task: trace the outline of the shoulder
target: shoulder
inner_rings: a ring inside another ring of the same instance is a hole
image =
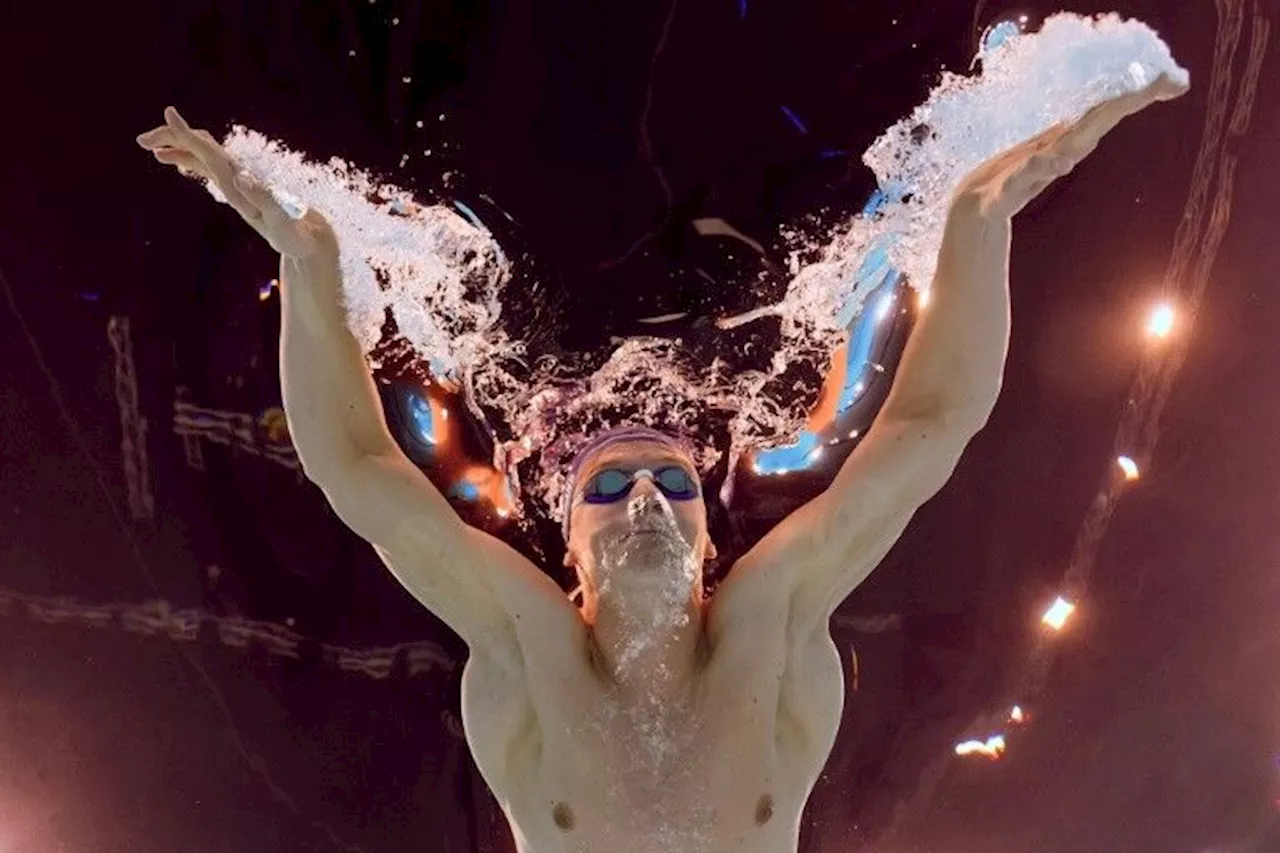
[[[526,667],[546,666],[549,660],[565,660],[571,656],[580,657],[586,641],[586,625],[579,611],[559,585],[538,566],[506,543],[477,529],[469,533],[476,542],[474,557],[484,564],[473,568],[483,574],[498,606],[504,614],[509,628],[506,639],[514,644]]]

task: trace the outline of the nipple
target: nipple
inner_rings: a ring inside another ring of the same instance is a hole
[[[770,820],[773,814],[773,800],[770,795],[766,794],[762,796],[757,805],[755,813],[755,822],[757,826],[762,826]]]
[[[558,828],[566,832],[572,830],[574,823],[574,818],[570,807],[565,803],[556,803],[552,813],[553,819]]]

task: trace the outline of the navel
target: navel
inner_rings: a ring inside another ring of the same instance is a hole
[[[566,832],[572,830],[574,825],[574,819],[573,814],[567,803],[556,803],[552,812],[553,819],[558,828]]]
[[[757,826],[762,826],[770,820],[773,815],[774,804],[773,799],[769,794],[764,794],[758,802],[755,812],[755,821]]]

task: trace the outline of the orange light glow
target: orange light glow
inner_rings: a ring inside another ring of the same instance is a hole
[[[1042,622],[1056,631],[1061,630],[1077,607],[1059,596],[1042,617]]]
[[[836,417],[840,394],[845,382],[847,368],[848,348],[847,343],[837,347],[832,355],[829,367],[817,400],[807,419],[806,429],[815,433],[821,433],[825,428]]]
[[[429,409],[432,428],[430,438],[435,446],[443,448],[450,444],[451,431],[447,416],[447,411],[442,403],[434,396],[426,393],[425,397]]]
[[[955,752],[959,756],[978,755],[994,760],[1001,758],[1006,749],[1006,743],[1003,735],[996,735],[989,738],[985,741],[969,740],[956,745]]]
[[[1170,304],[1163,302],[1154,307],[1149,317],[1146,328],[1146,332],[1150,337],[1158,339],[1166,338],[1172,332],[1175,321],[1175,313],[1173,308]]]
[[[490,465],[469,465],[465,469],[457,479],[474,487],[479,502],[488,502],[500,518],[508,518],[513,510],[510,486],[505,477]]]
[[[1134,460],[1127,456],[1121,456],[1117,458],[1117,463],[1123,472],[1127,480],[1133,481],[1139,479],[1140,475],[1138,467]]]

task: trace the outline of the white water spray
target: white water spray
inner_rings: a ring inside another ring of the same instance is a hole
[[[816,381],[797,392],[783,374],[800,367],[820,377],[873,284],[856,274],[872,247],[885,246],[893,265],[918,289],[931,286],[950,193],[969,169],[1060,121],[1075,119],[1102,100],[1143,87],[1162,72],[1183,83],[1188,78],[1150,27],[1112,15],[1092,19],[1061,13],[1048,19],[1037,34],[1004,33],[984,46],[978,77],[945,74],[926,102],[880,137],[862,158],[875,173],[885,200],[876,210],[817,236],[789,228],[782,235],[792,248],[788,265],[793,278],[782,301],[747,312],[747,327],[776,316],[779,328],[767,338],[772,351],[752,369],[736,368],[730,355],[754,346],[723,327],[723,344],[709,360],[697,361],[682,341],[639,336],[620,343],[603,365],[593,371],[548,357],[528,364],[525,342],[511,339],[501,325],[502,292],[511,277],[511,263],[488,232],[445,206],[420,206],[407,191],[381,182],[338,158],[320,165],[244,127],[234,127],[224,144],[245,170],[299,207],[315,207],[330,219],[339,237],[344,287],[351,327],[367,353],[379,343],[387,315],[394,319],[401,337],[437,375],[465,387],[474,413],[480,400],[497,416],[487,424],[498,438],[494,463],[511,475],[518,511],[531,496],[547,515],[557,515],[566,459],[590,433],[625,419],[676,428],[704,450],[695,462],[707,469],[725,449],[733,461],[748,448],[783,443],[799,432],[819,389]],[[728,446],[715,449],[708,425],[716,415],[728,422]]]

